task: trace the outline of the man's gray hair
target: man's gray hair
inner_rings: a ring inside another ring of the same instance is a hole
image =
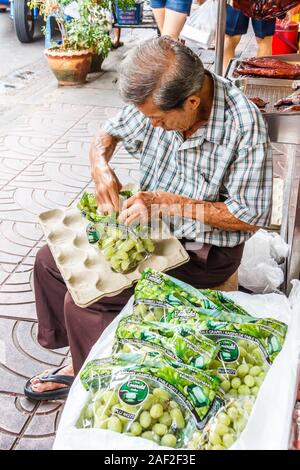
[[[125,102],[138,106],[144,104],[147,99],[151,96],[155,105],[161,110],[165,111],[182,107],[183,102],[190,96],[198,92],[203,86],[205,70],[199,57],[191,50],[179,42],[174,40],[167,36],[162,37],[151,39],[144,42],[139,45],[131,51],[122,62],[120,67],[119,86],[120,95]]]

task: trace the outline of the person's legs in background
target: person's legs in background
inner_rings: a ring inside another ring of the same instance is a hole
[[[224,46],[223,71],[223,75],[225,72],[228,64],[231,59],[235,57],[235,52],[236,48],[240,41],[242,35],[247,33],[249,22],[249,18],[245,16],[242,12],[238,10],[233,8],[229,5],[227,5],[226,16],[226,32]]]
[[[151,0],[150,2],[157,25],[160,31],[161,35],[166,35],[172,37],[173,39],[178,40],[181,31],[185,23],[186,19],[190,12],[192,0]]]
[[[240,35],[231,36],[226,34],[225,36],[224,45],[223,69],[223,75],[224,75],[228,64],[231,59],[235,57],[235,52],[236,48],[240,41],[241,37]]]
[[[178,40],[180,33],[181,32],[184,25],[187,17],[187,13],[184,13],[173,10],[166,8],[165,11],[165,15],[163,27],[162,31],[162,35],[166,35],[172,37],[173,39]]]
[[[264,20],[256,20],[252,19],[252,23],[256,38],[257,46],[257,56],[268,56],[272,55],[272,39],[275,31],[276,19]]]

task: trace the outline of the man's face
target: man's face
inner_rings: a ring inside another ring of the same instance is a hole
[[[182,108],[168,111],[161,111],[153,102],[151,97],[142,105],[138,106],[139,111],[147,117],[149,118],[153,127],[160,127],[167,131],[175,131],[184,132],[190,129],[196,121],[197,117],[197,110],[201,99],[196,96],[190,96],[183,104]]]

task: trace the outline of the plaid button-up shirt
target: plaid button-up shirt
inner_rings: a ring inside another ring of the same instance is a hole
[[[114,118],[108,121],[103,127],[106,132],[120,139],[128,152],[140,159],[140,187],[142,191],[163,191],[176,193],[201,201],[223,201],[230,212],[238,219],[247,223],[265,227],[270,221],[272,194],[272,159],[266,125],[261,113],[255,105],[247,99],[243,93],[230,82],[211,73],[214,83],[214,96],[211,114],[208,122],[187,139],[178,131],[166,131],[161,128],[154,128],[149,120],[133,106],[127,106]],[[200,232],[195,226],[195,222],[189,219],[184,219],[183,229],[174,227],[174,231],[187,238],[195,238],[196,231],[198,241],[219,246],[235,246],[250,238],[251,233],[236,231],[228,231],[205,226]]]

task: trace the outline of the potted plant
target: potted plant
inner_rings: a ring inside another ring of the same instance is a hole
[[[92,50],[92,60],[90,72],[97,72],[101,70],[101,66],[103,61],[107,56],[112,46],[112,41],[108,33],[110,24],[107,18],[107,13],[109,6],[108,0],[81,0],[78,4],[78,18],[74,18],[67,26],[69,39],[72,43],[87,47],[88,49]]]
[[[71,0],[32,0],[29,4],[31,8],[39,8],[40,13],[46,21],[50,16],[54,17],[60,32],[61,38],[60,45],[56,42],[53,46],[45,50],[45,54],[50,68],[56,77],[60,85],[76,85],[84,83],[87,75],[90,70],[93,54],[100,54],[103,58],[107,56],[111,46],[111,39],[109,35],[109,23],[104,8],[106,5],[106,0],[102,1],[90,0],[81,0],[78,3],[78,18],[71,18],[66,15],[64,10]]]

